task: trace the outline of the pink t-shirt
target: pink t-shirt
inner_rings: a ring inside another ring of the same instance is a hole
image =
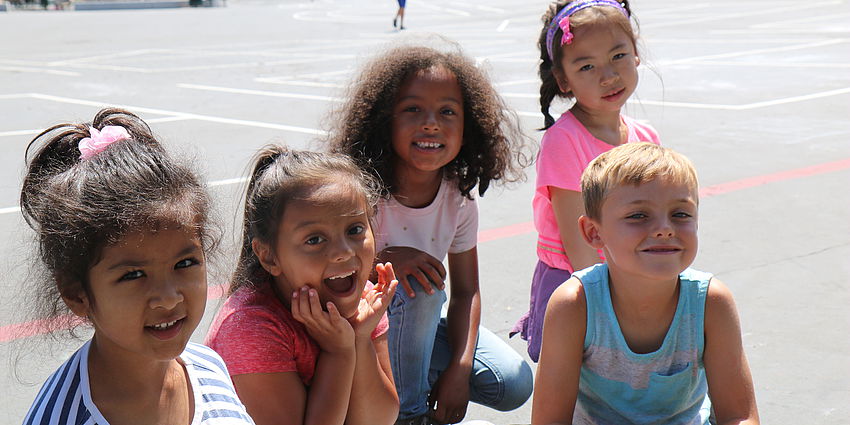
[[[205,343],[222,357],[231,376],[243,374],[260,373],[297,372],[305,386],[309,386],[313,376],[320,349],[318,345],[309,335],[304,325],[294,319],[291,313],[277,298],[268,284],[258,288],[242,287],[230,296],[216,316],[207,336]],[[373,340],[385,334],[389,325],[385,314],[372,333]],[[367,281],[367,288],[371,287],[371,283]]]
[[[562,244],[560,234],[551,201],[550,186],[573,191],[581,192],[581,176],[584,170],[594,158],[615,147],[594,137],[575,117],[571,112],[567,111],[544,133],[536,163],[537,178],[535,194],[533,200],[534,223],[538,234],[537,254],[539,259],[551,267],[569,271],[573,271]],[[628,142],[649,142],[660,144],[658,136],[653,127],[638,122],[621,114],[621,118],[628,128]]]

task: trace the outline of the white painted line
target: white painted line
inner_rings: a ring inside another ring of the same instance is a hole
[[[503,32],[507,27],[510,23],[510,19],[506,19],[497,27],[496,31],[499,32]]]
[[[243,89],[215,86],[201,85],[185,83],[178,83],[177,86],[181,88],[230,93],[274,97],[290,98],[294,99],[313,100],[333,102],[341,102],[344,100],[340,98],[326,96],[279,92],[259,90]]]
[[[464,16],[466,17],[471,16],[471,13],[464,11],[456,9],[446,8],[435,6],[423,1],[421,1],[416,4],[420,7],[456,15],[459,16]]]
[[[759,8],[751,12],[744,12],[736,11],[732,13],[716,13],[708,14],[692,19],[670,19],[663,22],[659,22],[652,24],[642,24],[640,29],[653,28],[659,28],[683,25],[689,25],[695,23],[720,20],[727,20],[748,18],[753,16],[757,16],[763,19],[765,14],[772,14],[790,12],[797,12],[801,9],[799,3],[792,6],[780,7]],[[826,6],[838,5],[844,3],[840,0],[816,2],[808,2],[805,7],[809,10]],[[735,10],[734,6],[729,8]]]
[[[48,62],[46,66],[65,66],[73,64],[78,64],[82,62],[90,62],[105,59],[123,58],[142,55],[152,53],[162,53],[162,50],[154,49],[139,49],[137,50],[127,51],[108,54],[91,56],[72,59]]]
[[[101,108],[111,106],[124,108],[137,112],[165,115],[218,123],[264,128],[316,135],[326,135],[327,132],[316,129],[250,120],[243,120],[174,111],[130,105],[121,105],[77,99],[35,93],[31,93],[28,97],[56,102],[89,106]]]
[[[822,92],[758,102],[738,105],[697,103],[685,102],[657,101],[653,100],[630,99],[626,102],[630,104],[649,106],[671,107],[697,109],[724,110],[738,111],[743,110],[749,110],[784,104],[794,103],[816,99],[846,94],[850,93],[850,87],[849,87]],[[505,97],[528,98],[538,98],[538,95],[522,93],[500,93]],[[541,116],[542,114],[538,112],[524,112],[518,111],[517,114],[521,116]]]
[[[247,177],[240,177],[236,178],[233,178],[214,181],[207,183],[207,187],[217,187],[229,185],[234,184],[239,184],[247,182],[250,179]],[[13,206],[11,207],[0,208],[0,215],[13,213],[20,212],[21,208],[18,206]]]
[[[39,133],[44,130],[16,130],[12,131],[8,131],[0,132],[0,137],[16,136],[27,135],[34,135],[39,134]]]
[[[850,63],[822,63],[800,62],[752,62],[730,61],[720,61],[707,60],[703,61],[694,61],[693,64],[704,65],[730,66],[739,67],[759,67],[782,68],[835,68],[839,69],[844,68],[850,68]]]
[[[832,14],[822,15],[803,18],[797,17],[793,19],[787,19],[750,25],[750,28],[759,29],[779,27],[783,29],[789,26],[799,27],[799,23],[807,23],[828,20],[835,20],[844,19],[850,16],[848,13],[834,13]]]
[[[69,76],[79,76],[80,74],[76,72],[56,70],[45,69],[41,68],[23,67],[7,66],[0,66],[0,71],[20,72],[37,73],[43,73],[56,75]]]
[[[507,13],[507,11],[503,9],[486,6],[481,5],[477,5],[476,7],[477,9],[485,11],[499,14],[503,14]]]
[[[338,89],[348,87],[344,84],[328,83],[324,83],[305,81],[284,80],[277,78],[255,78],[254,81],[257,82],[273,84],[284,85],[288,85],[306,87],[329,88],[334,88]]]
[[[521,80],[515,80],[496,83],[494,83],[494,86],[500,87],[527,84],[538,83],[541,81],[538,79],[525,79]]]
[[[780,52],[826,46],[837,44],[846,43],[849,39],[839,38],[838,39],[824,40],[815,42],[777,47],[760,49],[756,49],[718,54],[706,55],[660,62],[660,66],[685,63],[696,61],[746,56],[757,54]]]
[[[0,94],[0,99],[20,99],[32,97],[30,93],[18,93],[16,94]]]
[[[162,123],[174,122],[179,121],[191,120],[192,118],[185,116],[174,116],[170,117],[157,118],[149,119],[145,119],[145,122],[149,124]]]
[[[847,88],[838,89],[806,95],[791,97],[782,99],[778,99],[770,101],[758,102],[746,105],[745,105],[740,109],[752,109],[783,104],[793,103],[815,99],[845,94],[850,93],[850,87],[845,87]]]
[[[247,182],[249,179],[249,177],[237,177],[239,178],[234,178],[215,181],[210,182],[206,185],[209,187],[215,187],[228,185],[233,184],[239,184]]]

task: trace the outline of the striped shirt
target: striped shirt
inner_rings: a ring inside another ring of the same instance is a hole
[[[81,425],[108,425],[108,423],[92,400],[88,372],[88,355],[91,341],[88,341],[47,379],[22,424],[27,425],[64,425],[68,424]],[[215,352],[208,347],[190,342],[180,356],[190,379],[194,396],[194,415],[191,425],[241,425],[253,423],[236,394],[223,361]]]

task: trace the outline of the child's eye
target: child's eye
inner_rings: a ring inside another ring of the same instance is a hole
[[[313,236],[309,238],[304,242],[308,245],[316,245],[321,243],[326,240],[323,237],[319,236]]]
[[[620,59],[626,56],[626,53],[618,53],[613,56],[613,59],[616,60]]]
[[[420,108],[416,106],[409,106],[402,109],[402,112],[419,112]]]
[[[593,69],[593,65],[587,64],[588,65],[584,65],[578,69],[580,70],[578,71],[588,71],[592,69]]]
[[[442,113],[446,115],[456,115],[456,113],[453,109],[445,108],[447,109],[443,109]]]
[[[197,259],[193,258],[187,258],[176,263],[175,265],[175,269],[185,268],[200,264],[200,263]]]
[[[648,217],[646,214],[642,213],[633,213],[627,216],[626,215],[626,219],[630,219],[635,220],[643,219]]]
[[[686,212],[677,212],[673,214],[673,217],[678,218],[688,218],[692,217],[692,215]]]
[[[141,278],[145,276],[144,272],[140,270],[134,270],[129,272],[128,272],[123,275],[119,278],[119,281],[124,281],[135,280]]]
[[[358,235],[364,233],[366,229],[366,227],[358,224],[351,227],[348,231],[349,235]]]

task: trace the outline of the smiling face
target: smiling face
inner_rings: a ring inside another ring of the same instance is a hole
[[[341,179],[314,186],[304,191],[310,194],[304,199],[295,199],[288,201],[279,224],[274,250],[258,242],[254,242],[254,248],[264,268],[272,275],[283,302],[288,305],[292,292],[307,286],[316,290],[323,304],[333,302],[343,317],[349,318],[356,315],[360,297],[371,270],[375,253],[374,240],[369,221],[368,206],[362,191]]]
[[[574,38],[571,43],[562,46],[561,64],[562,72],[556,72],[556,79],[562,92],[572,94],[576,101],[576,107],[589,113],[612,112],[618,113],[636,88],[638,79],[637,68],[640,62],[635,50],[634,40],[618,25],[601,22],[583,26],[574,31]]]
[[[195,231],[174,227],[154,231],[137,231],[128,234],[116,243],[105,247],[100,260],[89,271],[89,293],[64,299],[72,311],[79,316],[88,318],[94,326],[93,350],[113,358],[141,359],[162,361],[174,359],[183,351],[203,315],[206,301],[206,277],[205,258],[200,239]]]
[[[582,217],[582,224],[587,240],[598,249],[603,249],[612,276],[656,281],[676,279],[679,273],[688,267],[694,260],[698,245],[697,228],[698,212],[697,195],[695,188],[685,183],[679,183],[660,177],[637,186],[627,184],[615,187],[606,196],[601,209],[601,218],[592,220]]]
[[[463,142],[464,108],[461,88],[455,75],[444,67],[438,66],[416,72],[401,85],[393,110],[392,127],[392,147],[398,159],[396,163],[396,172],[399,177],[413,173],[435,174],[458,155]]]

